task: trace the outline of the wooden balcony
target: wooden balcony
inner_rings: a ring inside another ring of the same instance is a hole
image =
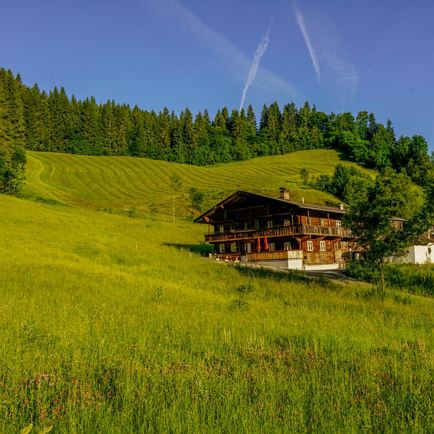
[[[334,227],[311,225],[297,225],[293,226],[282,226],[259,230],[255,229],[251,230],[238,231],[221,233],[217,233],[205,235],[205,240],[208,242],[227,241],[246,240],[266,237],[269,238],[290,235],[300,236],[301,235],[306,235],[329,236],[345,238],[353,238],[350,230],[342,227]]]
[[[274,260],[286,260],[299,259],[303,259],[303,250],[291,250],[289,251],[277,251],[271,252],[267,251],[258,253],[247,253],[247,260],[250,261]]]

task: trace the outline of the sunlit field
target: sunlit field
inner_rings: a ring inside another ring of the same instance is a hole
[[[26,195],[36,201],[0,196],[0,432],[15,433],[27,428],[31,432],[82,433],[169,432],[343,432],[430,432],[433,425],[433,298],[414,295],[404,289],[388,291],[384,302],[372,296],[369,284],[319,281],[243,270],[211,261],[192,252],[202,242],[205,228],[179,218],[170,224],[170,206],[154,218],[147,218],[149,204],[172,197],[168,182],[173,171],[182,177],[184,187],[195,186],[215,195],[233,190],[233,183],[250,190],[268,188],[272,195],[285,179],[298,181],[299,166],[291,166],[289,157],[266,157],[262,166],[270,175],[262,185],[255,177],[254,161],[207,168],[189,167],[129,158],[85,157],[31,153]],[[312,200],[330,200],[297,184],[294,190]],[[118,215],[107,210],[143,209],[143,215]],[[331,173],[338,155],[332,152],[324,164]],[[303,153],[308,169],[315,164]],[[188,200],[183,201],[184,213],[189,214]]]
[[[300,170],[305,167],[311,176],[323,173],[331,174],[339,162],[348,166],[360,167],[353,163],[340,160],[338,152],[334,150],[313,150],[292,153],[287,155],[257,158],[249,161],[202,167],[130,157],[94,157],[66,154],[29,152],[28,178],[25,194],[29,198],[47,201],[56,201],[82,207],[129,212],[152,217],[156,215],[160,218],[171,220],[172,214],[172,200],[175,195],[177,212],[182,219],[190,217],[188,190],[193,187],[205,193],[205,208],[213,205],[220,200],[239,189],[277,196],[279,187],[287,186],[294,200],[300,200],[303,196],[307,202],[322,204],[329,203],[336,204],[340,201],[331,195],[302,185],[300,177]],[[182,181],[181,190],[175,193],[171,187],[171,179],[174,175]],[[369,175],[374,172],[361,169]]]

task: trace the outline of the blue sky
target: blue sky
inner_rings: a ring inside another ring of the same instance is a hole
[[[0,29],[0,65],[21,73],[25,84],[37,83],[46,90],[63,85],[69,93],[81,98],[93,95],[101,102],[111,99],[148,109],[159,110],[165,106],[178,111],[187,106],[195,112],[206,108],[212,113],[222,106],[239,107],[245,89],[245,104],[251,103],[258,112],[263,104],[276,100],[282,105],[291,100],[300,106],[306,100],[326,112],[335,112],[367,110],[376,114],[378,120],[384,122],[390,117],[398,134],[423,134],[434,150],[434,2],[430,0],[366,0],[362,1],[340,0],[218,0],[1,0],[2,22]],[[245,86],[250,72],[251,85]]]

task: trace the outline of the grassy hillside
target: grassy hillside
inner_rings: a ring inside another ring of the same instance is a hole
[[[196,245],[203,239],[203,227],[185,222],[170,223],[98,212],[94,208],[140,206],[141,198],[160,197],[159,180],[166,182],[174,170],[195,187],[218,185],[214,174],[204,181],[195,171],[226,173],[225,185],[231,185],[231,174],[241,177],[243,167],[256,162],[202,169],[168,165],[146,161],[120,158],[95,158],[31,153],[27,194],[46,203],[0,196],[0,332],[0,432],[15,433],[33,424],[33,433],[52,427],[55,433],[186,432],[429,432],[433,416],[433,333],[433,299],[388,290],[385,302],[379,302],[366,284],[336,284],[280,279],[264,274],[251,274],[196,256],[181,246]],[[132,173],[143,182],[141,193],[136,189]],[[49,204],[50,200],[78,205],[74,207]],[[269,175],[279,185],[275,165]],[[75,178],[64,176],[67,169]],[[251,188],[262,188],[260,182]]]
[[[204,167],[193,166],[129,157],[94,157],[52,153],[29,153],[26,195],[35,198],[53,200],[83,207],[118,210],[134,209],[147,215],[154,213],[170,218],[172,210],[172,192],[169,179],[175,174],[181,178],[183,185],[177,199],[181,217],[189,216],[188,205],[188,188],[194,187],[206,193],[206,208],[239,188],[276,196],[280,186],[287,186],[295,200],[305,197],[306,201],[317,203],[337,203],[337,199],[326,193],[304,187],[300,182],[300,168],[306,168],[312,176],[321,173],[332,173],[336,164],[341,161],[337,152],[333,150],[313,150],[294,153],[282,156],[264,157],[243,162]],[[355,165],[354,163],[342,162],[348,165]]]
[[[276,430],[341,432],[360,431],[427,431],[429,427],[432,365],[432,300],[390,293],[383,305],[370,297],[363,285],[337,287],[279,281],[259,276],[246,276],[227,266],[210,262],[165,243],[196,244],[202,237],[194,225],[150,222],[86,210],[52,206],[0,197],[0,224],[2,228],[0,287],[1,306],[0,313],[1,344],[0,349],[0,432],[15,432],[32,422],[39,428],[54,426],[56,432],[198,431],[271,432]]]

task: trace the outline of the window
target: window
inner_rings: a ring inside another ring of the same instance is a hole
[[[321,218],[320,221],[320,225],[321,227],[325,226],[325,220]]]
[[[284,242],[284,250],[287,251],[291,250],[291,242]]]
[[[340,242],[336,242],[335,245],[335,250],[340,250],[341,248],[341,244]]]
[[[289,219],[284,219],[284,226],[290,226],[291,224]]]
[[[336,227],[341,227],[341,221],[340,220],[336,220]]]
[[[320,241],[320,251],[326,251],[326,242],[324,241]]]
[[[314,250],[313,241],[309,240],[307,242],[307,251],[311,252],[312,251]]]
[[[232,253],[236,253],[237,251],[237,244],[238,243],[235,242],[231,243],[231,251]]]
[[[220,244],[219,247],[219,253],[225,253],[225,246],[224,244]]]
[[[275,243],[269,243],[269,250],[270,252],[274,252],[275,250]]]
[[[219,227],[219,231],[220,233],[224,233],[224,225],[220,225]]]
[[[248,224],[246,221],[244,224],[244,229],[247,230],[248,228]]]
[[[246,242],[245,247],[247,253],[251,253],[252,252],[252,248],[251,243],[247,243]]]
[[[272,220],[268,220],[267,223],[267,228],[272,228],[273,226],[273,222]]]

